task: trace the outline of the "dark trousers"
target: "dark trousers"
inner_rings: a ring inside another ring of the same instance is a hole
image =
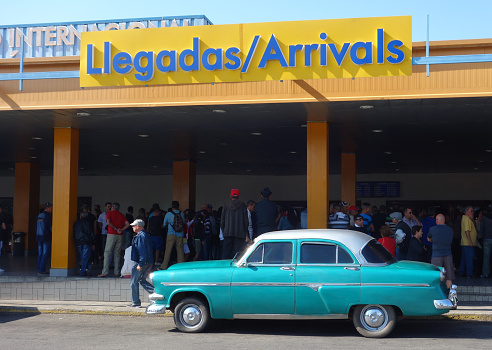
[[[241,238],[232,236],[233,237],[224,237],[222,255],[222,259],[229,259],[227,260],[233,259],[237,252],[241,252],[244,247],[245,243],[245,237]]]

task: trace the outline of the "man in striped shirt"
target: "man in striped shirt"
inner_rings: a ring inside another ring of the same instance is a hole
[[[329,217],[329,228],[334,229],[347,229],[350,223],[350,217],[346,214],[342,212],[341,211],[341,207],[338,203],[338,205],[333,205],[334,213],[330,214]]]

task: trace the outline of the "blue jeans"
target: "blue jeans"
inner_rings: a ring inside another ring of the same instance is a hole
[[[460,268],[461,275],[463,276],[466,274],[467,277],[471,277],[473,275],[473,271],[474,267],[473,265],[475,252],[475,247],[469,246],[465,246],[461,245],[462,250],[462,254]]]
[[[87,268],[89,259],[91,255],[91,246],[86,244],[82,244],[84,245],[77,245],[77,250],[80,260],[80,275],[83,276],[87,276]]]
[[[44,273],[46,270],[46,266],[48,258],[50,254],[51,248],[51,242],[38,242],[38,273]]]
[[[483,244],[483,260],[482,275],[489,276],[490,276],[490,260],[492,248],[492,239],[484,239]]]
[[[154,292],[154,286],[149,282],[146,279],[147,274],[152,266],[152,263],[143,265],[141,267],[141,271],[137,270],[138,265],[136,262],[132,268],[131,277],[132,304],[133,305],[141,305],[139,294],[139,284],[150,294]]]

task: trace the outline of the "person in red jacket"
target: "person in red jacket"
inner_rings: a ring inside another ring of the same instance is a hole
[[[382,237],[377,241],[381,244],[395,257],[396,242],[394,238],[391,237],[392,232],[388,225],[383,225],[380,229],[380,233]]]

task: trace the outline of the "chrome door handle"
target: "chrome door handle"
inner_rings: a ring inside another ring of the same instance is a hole
[[[345,270],[358,271],[359,271],[359,267],[344,267]]]
[[[292,271],[296,269],[293,267],[282,267],[279,269],[287,271]]]

